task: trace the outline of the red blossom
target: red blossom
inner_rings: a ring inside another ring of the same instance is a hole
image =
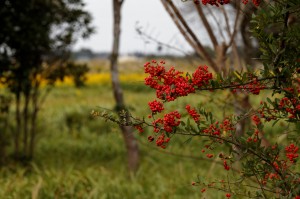
[[[224,119],[222,123],[220,124],[220,128],[225,131],[229,131],[234,130],[233,125],[229,119]]]
[[[192,77],[187,77],[189,76],[184,77],[183,72],[175,70],[172,66],[167,72],[164,66],[165,62],[160,62],[159,65],[156,61],[151,63],[149,62],[144,65],[145,71],[149,76],[145,78],[145,84],[150,87],[156,89],[157,98],[167,101],[172,101],[181,96],[186,96],[191,93],[194,93],[196,89],[207,85],[212,78],[212,73],[208,73],[208,66],[199,66],[195,72],[193,73]],[[155,65],[152,64],[155,63]]]
[[[274,179],[279,179],[279,175],[276,173],[271,173],[270,172],[269,177],[271,180]]]
[[[252,1],[255,6],[259,6],[261,2],[261,0],[252,0]],[[248,2],[248,0],[242,0],[242,3],[246,5]]]
[[[230,170],[230,168],[227,163],[225,159],[223,162],[224,168],[226,170]]]
[[[299,155],[297,153],[299,149],[300,148],[296,146],[293,144],[288,145],[290,146],[285,147],[286,155],[286,156],[290,161],[290,162],[294,163],[296,158],[298,158]]]
[[[274,169],[277,171],[279,171],[279,166],[277,162],[273,162]]]
[[[212,124],[207,128],[203,130],[204,133],[214,135],[220,136],[220,129],[217,127],[217,123],[213,124]]]
[[[173,127],[179,126],[180,122],[181,115],[177,112],[179,111],[174,111],[168,114],[165,114],[163,121],[164,129],[167,132],[171,132],[173,131]]]
[[[221,136],[221,132],[225,131],[229,131],[234,130],[233,125],[229,119],[224,119],[220,125],[219,122],[214,122],[216,123],[212,124],[207,128],[203,130],[204,133],[213,135],[217,136]]]
[[[229,194],[228,192],[226,195],[227,198],[230,198],[231,196],[230,192]]]
[[[154,141],[154,137],[152,136],[148,136],[148,140],[149,142],[153,142]]]
[[[159,102],[156,100],[153,101],[148,103],[149,106],[153,114],[158,113],[159,113],[164,110],[163,103]]]
[[[211,158],[215,155],[211,154],[207,154],[205,155],[209,158]]]
[[[261,0],[253,0],[253,4],[256,6],[259,6],[261,2]]]
[[[297,112],[299,112],[300,110],[300,103],[299,98],[294,97],[294,98],[283,97],[279,102],[278,107],[278,109],[284,112],[290,113],[288,117],[292,119],[296,118]]]
[[[202,4],[204,5],[208,4],[217,6],[218,8],[219,4],[221,5],[230,3],[230,0],[202,0]]]
[[[254,78],[254,80],[250,82],[250,83],[243,86],[241,88],[249,92],[250,92],[255,95],[258,95],[262,89],[265,89],[265,87],[266,86],[262,85],[261,84],[258,80],[257,82],[257,78]]]
[[[163,134],[161,134],[161,135],[157,137],[156,141],[156,145],[159,146],[163,146],[164,142],[165,135]]]
[[[155,128],[154,131],[158,133],[160,130],[161,129],[165,130],[167,132],[172,132],[173,128],[174,127],[178,126],[180,123],[180,121],[177,121],[176,118],[179,119],[180,119],[180,114],[176,111],[172,112],[168,114],[165,114],[164,119],[160,118],[154,121],[153,124]]]
[[[199,115],[195,109],[191,109],[190,105],[186,105],[186,109],[189,114],[193,119],[196,123],[199,122],[200,118],[200,113]]]
[[[141,133],[144,131],[141,125],[138,125],[134,126],[137,130]]]
[[[160,118],[153,121],[152,124],[154,128],[154,132],[157,133],[158,133],[162,130],[163,130],[168,133],[171,133],[173,130],[173,128],[179,126],[180,122],[181,115],[177,112],[179,111],[174,111],[164,115],[164,118]],[[165,143],[168,143],[170,140],[170,138],[166,138],[165,140],[165,136],[163,132],[162,132],[160,136],[157,137],[156,141],[156,145],[162,147],[160,148],[164,148],[166,147]],[[149,141],[149,138],[148,139]]]
[[[167,144],[170,140],[170,138],[166,138],[165,140],[165,135],[163,132],[161,135],[157,137],[156,141],[156,145],[164,149],[166,148],[166,142]]]
[[[199,66],[196,70],[192,75],[192,81],[193,85],[198,87],[199,88],[203,87],[203,86],[207,85],[212,78],[212,73],[209,73],[208,71],[208,67],[204,65],[205,66]]]
[[[252,121],[256,124],[254,125],[259,125],[261,123],[260,119],[257,115],[253,115],[255,116],[252,116]]]

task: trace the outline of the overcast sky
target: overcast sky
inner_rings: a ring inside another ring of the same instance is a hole
[[[121,53],[139,52],[144,53],[150,53],[157,52],[157,45],[152,42],[148,43],[141,39],[136,32],[136,27],[137,25],[143,28],[144,32],[162,41],[187,51],[190,51],[189,45],[187,44],[166,12],[160,1],[161,0],[125,0],[122,9],[122,28],[120,49]],[[86,40],[81,40],[76,43],[74,47],[76,49],[85,48],[89,48],[95,51],[110,51],[112,46],[112,22],[113,24],[112,0],[83,0],[86,4],[86,9],[93,15],[93,23],[96,29],[96,33]],[[163,52],[168,53],[174,53],[174,50],[164,48]]]

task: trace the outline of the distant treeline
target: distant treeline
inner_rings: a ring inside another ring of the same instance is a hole
[[[71,56],[73,60],[81,60],[100,59],[109,59],[110,55],[110,52],[96,52],[88,48],[83,48],[72,52]],[[161,57],[168,58],[189,57],[199,58],[199,57],[196,53],[192,53],[188,55],[184,55],[168,54],[163,54],[163,55],[159,52],[155,54],[156,53],[151,53],[147,54],[139,52],[133,52],[131,53],[121,54],[121,56],[126,56],[138,58],[152,58]],[[211,57],[215,57],[215,53],[213,49],[211,47],[207,46],[205,47],[207,51],[211,56]],[[238,52],[242,59],[244,57],[243,48],[241,47],[237,47]]]

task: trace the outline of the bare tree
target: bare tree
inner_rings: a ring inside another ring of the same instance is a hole
[[[113,14],[114,18],[113,31],[113,46],[111,55],[110,60],[110,64],[111,74],[113,89],[114,96],[116,103],[116,108],[118,112],[125,110],[125,117],[122,119],[126,119],[125,123],[130,123],[130,116],[128,115],[124,101],[123,94],[119,78],[118,66],[119,48],[121,28],[121,8],[124,0],[113,0]],[[127,153],[128,169],[131,171],[136,171],[138,167],[139,159],[139,151],[137,141],[133,134],[134,129],[130,126],[126,126],[120,125],[120,126],[125,143],[127,149]]]
[[[183,13],[178,6],[174,4],[174,0],[161,0],[161,2],[180,32],[193,49],[195,50],[196,54],[206,60],[211,68],[217,73],[227,74],[233,66],[228,66],[227,60],[231,58],[230,63],[235,63],[235,69],[242,69],[243,67],[237,47],[236,40],[237,40],[239,31],[243,34],[242,41],[245,42],[245,47],[248,48],[246,56],[249,56],[251,52],[250,49],[252,47],[250,42],[246,38],[247,30],[249,23],[250,17],[255,8],[242,5],[239,1],[232,4],[234,9],[233,18],[230,14],[222,5],[218,10],[218,15],[223,15],[223,22],[226,28],[222,29],[221,25],[212,11],[210,6],[206,6],[205,9],[209,14],[205,14],[202,4],[194,4],[193,12],[198,14],[198,21],[202,24],[208,35],[208,37],[213,47],[215,54],[214,58],[209,54],[203,43],[198,37],[199,33],[195,31],[192,27],[194,24],[187,21],[185,17],[186,13]],[[237,115],[241,115],[251,108],[248,95],[234,95],[236,102],[234,105]],[[244,120],[237,125],[237,134],[241,136],[244,132],[245,127],[248,122]],[[211,17],[217,25],[217,30],[212,25],[211,21],[209,21],[207,16]],[[253,64],[249,57],[244,61],[248,62],[245,64]],[[227,55],[231,53],[232,56]],[[229,23],[233,21],[233,24]]]

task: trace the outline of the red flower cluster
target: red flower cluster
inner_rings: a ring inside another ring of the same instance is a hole
[[[252,1],[255,6],[259,6],[261,2],[261,0],[252,0]],[[248,0],[242,0],[242,3],[246,5],[248,2]]]
[[[254,115],[253,117],[252,115],[252,121],[256,124],[254,125],[259,125],[261,122],[260,118],[256,115]]]
[[[228,192],[226,195],[227,198],[230,198],[231,196],[230,192],[229,194]]]
[[[207,66],[199,66],[195,72],[193,73],[193,77],[191,78],[187,76],[185,77],[182,76],[183,72],[175,70],[172,66],[169,71],[166,71],[164,66],[165,62],[161,61],[159,65],[153,59],[152,64],[149,62],[144,65],[145,73],[150,74],[145,80],[145,84],[152,88],[156,89],[157,98],[168,101],[173,101],[177,98],[182,96],[186,96],[191,93],[195,93],[195,87],[199,88],[207,84],[211,78],[212,80],[212,74],[207,71]]]
[[[212,124],[207,128],[203,130],[204,133],[212,135],[221,136],[221,132],[224,131],[229,131],[234,130],[233,125],[229,119],[224,119],[222,123],[220,125],[219,122],[214,122],[216,123]]]
[[[229,0],[202,0],[202,4],[205,5],[207,4],[219,6],[219,4],[224,5],[222,4],[227,4],[231,1]]]
[[[214,5],[218,7],[220,3],[220,5],[222,5],[230,3],[230,0],[202,0],[202,4],[204,5],[211,4],[209,5]],[[259,6],[261,2],[261,0],[252,0],[252,1],[255,6]],[[200,1],[198,0],[194,0],[194,3],[198,5],[199,3],[200,5]],[[248,0],[242,0],[242,3],[246,5],[248,2]]]
[[[196,123],[198,123],[200,119],[200,113],[199,115],[195,109],[191,109],[190,105],[186,105],[186,109],[189,114],[193,119]]]
[[[298,158],[299,155],[297,153],[299,149],[300,148],[294,145],[295,144],[291,144],[285,148],[286,153],[286,157],[290,160],[290,162],[294,163],[296,158]]]
[[[172,101],[181,96],[185,96],[191,93],[195,92],[195,90],[192,85],[191,86],[188,82],[188,78],[185,78],[182,76],[183,72],[177,71],[172,67],[169,71],[165,71],[165,69],[163,65],[165,62],[161,62],[160,61],[161,65],[157,64],[156,66],[151,65],[149,62],[144,65],[145,71],[146,74],[147,72],[150,76],[146,78],[145,79],[145,84],[151,87],[152,88],[156,89],[156,92],[157,98],[168,101]],[[152,61],[152,63],[156,63],[156,61]]]
[[[220,129],[225,130],[223,131],[228,131],[235,130],[233,127],[233,125],[229,119],[224,119],[222,123],[220,125]]]
[[[141,125],[137,125],[133,127],[135,128],[141,133],[144,131]]]
[[[259,6],[261,2],[261,0],[253,0],[253,4],[256,6]]]
[[[226,170],[230,170],[230,168],[227,163],[225,159],[223,162],[224,168]]]
[[[259,131],[260,130],[256,129],[253,135],[254,135],[252,139],[252,137],[248,137],[247,142],[252,142],[250,141],[256,142],[260,139],[258,135],[259,135]]]
[[[193,86],[200,88],[208,84],[210,82],[208,81],[212,79],[212,73],[209,73],[208,71],[208,67],[204,65],[205,66],[199,66],[196,70],[192,75],[192,80]]]
[[[163,132],[172,133],[172,132],[174,128],[175,127],[179,126],[180,122],[181,115],[177,112],[179,111],[174,111],[170,113],[164,115],[164,117],[153,121],[152,124],[154,128],[154,132],[157,133],[161,132],[161,133],[156,139],[156,145],[162,148],[166,148],[166,142],[167,144],[170,140],[170,138],[166,138],[165,140],[165,133]],[[149,135],[148,140],[150,142],[154,141],[154,137]]]
[[[300,112],[300,104],[299,99],[295,98],[289,98],[286,97],[282,98],[279,102],[278,108],[279,110],[283,110],[289,113],[289,118],[296,118],[296,114]]]
[[[161,135],[157,137],[156,144],[158,146],[164,149],[166,148],[165,142],[166,143],[168,143],[170,140],[170,138],[166,138],[165,140],[165,135],[163,132]]]
[[[267,107],[263,107],[257,111],[259,113],[260,117],[260,118],[264,118],[266,122],[267,121],[268,122],[272,120],[276,120],[277,119],[276,114],[279,111],[276,109],[271,109]],[[261,104],[264,104],[262,101]]]
[[[271,173],[267,175],[269,179],[273,180],[274,179],[279,179],[279,175],[276,173]]]
[[[273,166],[274,172],[270,172],[270,170],[266,170],[265,173],[264,178],[262,180],[262,184],[266,185],[269,180],[275,181],[276,180],[280,180],[280,174],[279,176],[280,171],[285,170],[289,167],[286,165],[286,161],[281,160],[281,161],[276,158],[276,161],[273,162]]]
[[[258,95],[259,94],[261,90],[266,88],[267,87],[263,85],[255,78],[253,81],[248,84],[247,84],[243,86],[241,86],[241,88],[255,95]]]
[[[177,111],[174,111],[170,113],[165,115],[163,120],[164,126],[164,130],[167,132],[172,132],[173,128],[174,127],[179,125],[180,124],[180,120],[181,116]],[[178,120],[176,120],[177,118]]]
[[[288,98],[286,97],[285,97],[281,99],[279,103],[279,107],[277,107],[281,109],[284,108],[286,106],[290,106],[291,103],[290,102]]]
[[[239,85],[239,82],[232,82],[232,92],[234,93],[238,91],[236,90],[239,90],[254,94],[254,95],[258,95],[260,92],[262,90],[266,88],[266,86],[261,84],[261,82],[255,77],[251,77],[253,75],[250,75],[250,78],[249,80],[250,82],[244,85]]]
[[[155,132],[159,132],[160,130],[160,126],[159,124],[163,125],[163,128],[166,132],[171,133],[173,131],[173,127],[175,127],[179,125],[180,124],[180,120],[181,116],[178,112],[179,111],[174,111],[168,114],[165,114],[163,119],[161,118],[158,119],[153,122],[154,130]]]
[[[154,137],[152,136],[148,136],[148,140],[149,142],[153,142],[154,141]]]
[[[211,158],[215,155],[211,154],[207,154],[205,155],[209,158]]]
[[[217,122],[214,124],[212,124],[207,128],[202,131],[207,134],[220,136],[220,132],[221,132],[217,125],[219,123]]]
[[[149,106],[153,114],[159,113],[164,110],[163,103],[159,102],[156,100],[153,101],[148,103]]]

